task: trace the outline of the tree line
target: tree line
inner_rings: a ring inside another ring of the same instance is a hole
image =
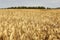
[[[23,7],[9,7],[6,9],[45,9],[45,7],[27,7],[21,6]]]
[[[54,8],[50,8],[48,7],[46,8],[42,6],[40,7],[41,6],[35,7],[27,7],[24,6],[20,7],[9,7],[5,9],[60,9],[60,7]]]

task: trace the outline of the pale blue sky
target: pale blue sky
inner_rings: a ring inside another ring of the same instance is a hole
[[[8,7],[15,6],[39,6],[52,7],[60,7],[60,0],[0,0],[0,8]]]

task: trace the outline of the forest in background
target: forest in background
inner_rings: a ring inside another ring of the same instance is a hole
[[[5,9],[60,9],[60,7],[53,8],[41,6],[35,7],[30,7],[22,6],[20,7],[19,5],[18,7],[14,7],[2,8]]]

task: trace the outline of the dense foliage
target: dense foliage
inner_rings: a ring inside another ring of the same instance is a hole
[[[9,7],[6,9],[45,9],[45,7],[41,6],[43,7],[26,7],[22,6],[24,7]]]
[[[20,7],[19,5],[18,7],[8,7],[8,8],[5,8],[5,9],[60,9],[60,7],[56,7],[56,8],[50,8],[50,7],[48,7],[47,8],[43,6],[38,6],[38,7],[26,7],[26,6],[22,6]],[[4,9],[4,8],[3,9]]]

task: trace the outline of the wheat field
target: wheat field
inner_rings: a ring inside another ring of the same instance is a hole
[[[53,10],[41,9],[0,9],[0,40],[60,40],[60,8],[58,11],[57,9],[55,10],[51,9]]]

